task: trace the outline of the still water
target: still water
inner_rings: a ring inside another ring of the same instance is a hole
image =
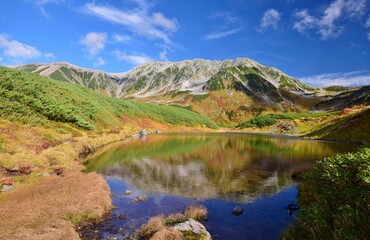
[[[342,152],[354,151],[356,145],[319,141],[315,141],[289,137],[239,134],[188,134],[186,135],[149,135],[144,139],[136,138],[127,140],[89,159],[86,166],[88,172],[96,171],[104,176],[111,190],[114,208],[107,220],[82,232],[84,238],[99,238],[106,239],[110,237],[124,239],[124,235],[131,234],[151,217],[156,215],[183,212],[187,205],[197,206],[202,205],[208,209],[208,221],[203,223],[214,239],[276,239],[281,231],[294,221],[294,213],[288,211],[286,207],[297,202],[297,183],[292,180],[292,173],[309,169],[316,160]],[[235,206],[241,206],[244,210],[240,216],[233,215],[232,211]],[[133,198],[146,195],[147,201],[132,204]],[[121,220],[117,217],[123,213],[127,215],[127,219]],[[131,195],[124,195],[125,190],[133,191]]]

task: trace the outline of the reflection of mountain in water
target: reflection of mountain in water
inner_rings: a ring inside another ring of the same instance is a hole
[[[134,187],[145,193],[162,193],[194,198],[212,198],[219,197],[230,200],[246,202],[261,195],[274,194],[287,185],[291,184],[291,173],[294,169],[307,168],[311,166],[315,160],[333,154],[338,146],[332,143],[300,140],[287,138],[272,138],[260,136],[233,135],[181,136],[167,136],[149,136],[145,142],[136,139],[126,142],[119,147],[108,151],[90,160],[87,166],[88,171],[95,170],[107,176],[114,176],[119,177]],[[345,150],[341,145],[341,151]]]

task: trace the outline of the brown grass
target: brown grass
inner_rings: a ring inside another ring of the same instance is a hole
[[[157,217],[150,218],[147,223],[148,224],[143,225],[139,230],[139,235],[140,235],[142,239],[149,239],[158,232],[166,228],[164,224],[165,218],[164,220],[164,216],[155,216]]]
[[[79,239],[78,235],[75,231],[72,222],[75,223],[90,217],[101,217],[108,210],[111,205],[111,199],[109,195],[109,189],[103,178],[99,175],[94,173],[88,174],[77,172],[69,172],[63,177],[54,176],[46,177],[31,187],[27,185],[20,187],[16,190],[5,194],[5,198],[0,203],[0,239]]]
[[[32,174],[14,177],[15,190],[5,193],[0,193],[0,239],[80,239],[73,226],[88,218],[100,217],[111,205],[109,190],[103,178],[96,174],[85,174],[80,172],[83,168],[78,155],[86,149],[93,150],[138,132],[143,127],[149,127],[148,132],[158,128],[162,131],[205,131],[210,129],[201,127],[193,128],[154,123],[148,120],[142,120],[128,124],[123,122],[121,128],[116,130],[82,131],[67,124],[55,123],[48,127],[40,127],[22,124],[0,119],[0,180],[6,175],[5,168],[19,168],[27,166],[33,169]],[[155,221],[145,230],[153,235],[157,233],[157,239],[162,236],[168,236],[168,239],[175,239],[176,233],[166,228],[159,229],[163,221],[157,226],[158,231],[152,232],[155,226]],[[63,169],[63,177],[52,174],[55,169]]]
[[[167,217],[166,217],[165,221],[165,225],[169,226],[176,225],[174,224],[185,222],[186,220],[185,216],[181,213],[175,213],[177,214],[172,214]]]
[[[154,234],[150,239],[153,240],[181,240],[183,239],[182,235],[178,230],[171,228],[164,228]]]
[[[188,206],[186,209],[185,214],[185,218],[189,219],[190,218],[191,218],[197,221],[203,221],[207,219],[208,212],[207,209],[201,206],[200,207]]]
[[[172,214],[166,217],[162,215],[153,217],[148,220],[147,224],[142,225],[140,229],[137,231],[136,236],[137,238],[145,240],[179,240],[184,239],[181,232],[173,228],[175,224],[184,222],[191,218],[198,221],[202,221],[207,219],[207,209],[203,207],[188,206],[185,211],[185,214],[180,213]]]
[[[140,237],[140,239],[149,240],[179,240],[183,239],[181,233],[177,230],[165,224],[169,219],[168,217],[166,218],[163,216],[155,216],[157,217],[150,218],[147,224],[144,225],[139,229],[138,234]],[[180,216],[184,217],[183,216],[182,214],[176,214],[174,215],[170,215],[171,219],[173,219]]]

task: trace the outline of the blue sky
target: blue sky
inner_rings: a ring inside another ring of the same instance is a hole
[[[197,58],[220,60],[248,57],[257,61],[264,65],[277,67],[288,74],[314,85],[363,85],[370,84],[370,0],[187,0],[87,0],[13,0],[2,2],[0,12],[0,65],[15,65],[36,62],[49,62],[64,61],[87,68],[116,72],[126,71],[147,61],[178,61]]]

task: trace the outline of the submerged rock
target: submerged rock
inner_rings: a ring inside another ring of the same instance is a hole
[[[206,229],[204,225],[199,222],[192,219],[190,219],[187,221],[182,223],[176,224],[173,228],[179,231],[183,234],[185,240],[186,239],[192,239],[207,240],[211,240],[212,238],[210,234]]]
[[[237,216],[241,215],[243,212],[243,208],[240,206],[235,206],[232,211],[232,215],[233,214]]]
[[[122,213],[122,215],[121,213],[118,217],[119,220],[125,220],[127,217],[127,215]]]
[[[287,210],[292,211],[298,211],[300,208],[301,207],[297,204],[289,204],[286,208]]]
[[[135,203],[147,201],[147,197],[145,196],[139,196],[137,197],[132,200],[132,203]]]
[[[124,195],[131,195],[132,193],[133,192],[129,190],[125,190],[124,193]]]

